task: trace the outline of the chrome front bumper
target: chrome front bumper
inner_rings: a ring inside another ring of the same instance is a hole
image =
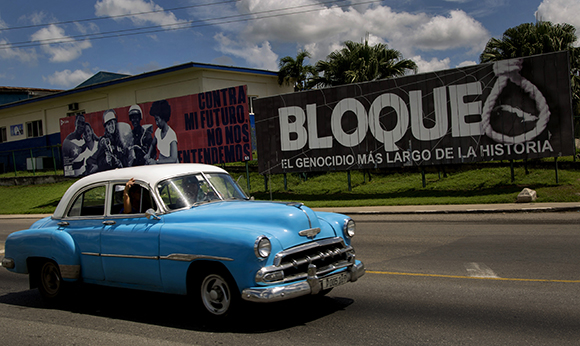
[[[308,269],[308,275],[307,280],[282,286],[277,286],[253,288],[247,288],[242,291],[242,299],[254,302],[273,302],[285,300],[311,294],[318,294],[321,290],[321,280],[316,274],[316,266],[311,264]],[[357,260],[353,265],[348,268],[347,271],[350,275],[349,282],[355,282],[359,278],[365,274],[365,268],[363,263]]]

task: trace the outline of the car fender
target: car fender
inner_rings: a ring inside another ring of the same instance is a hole
[[[54,261],[59,265],[63,279],[68,280],[75,280],[79,278],[80,274],[80,254],[76,245],[72,237],[66,232],[56,229],[30,229],[13,233],[8,236],[5,245],[5,256],[14,260],[15,266],[11,271],[18,273],[28,274],[30,271],[28,260],[33,259],[46,258]]]
[[[219,262],[229,271],[241,291],[245,287],[249,287],[255,284],[253,277],[247,273],[255,273],[267,262],[263,259],[258,259],[254,251],[254,245],[259,236],[264,235],[271,239],[273,251],[278,251],[282,247],[271,234],[259,230],[239,227],[229,227],[216,229],[215,225],[205,224],[197,224],[193,227],[184,225],[170,228],[164,228],[160,237],[160,254],[162,279],[166,290],[172,289],[174,293],[184,294],[186,290],[186,277],[191,265],[200,269],[204,266],[197,267],[201,261]],[[191,272],[194,276],[198,270]]]

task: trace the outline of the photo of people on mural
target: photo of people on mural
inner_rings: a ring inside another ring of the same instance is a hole
[[[169,104],[166,100],[153,102],[150,111],[150,115],[154,117],[157,127],[152,144],[145,158],[147,164],[178,163],[177,144],[177,136],[175,132],[168,124],[171,114],[171,108]],[[159,157],[155,160],[155,152],[154,147],[159,151]]]
[[[171,114],[171,108],[167,100],[153,102],[149,110],[149,115],[153,118],[157,128],[153,133],[153,124],[142,124],[143,118],[143,111],[139,105],[133,105],[129,108],[128,117],[131,124],[119,121],[116,109],[109,109],[102,112],[102,122],[103,134],[99,138],[85,114],[75,115],[75,129],[65,137],[62,148],[66,176],[82,176],[111,169],[135,166],[168,163],[177,163],[177,134],[168,124]],[[90,118],[94,123],[95,116]],[[99,128],[99,124],[93,124]]]
[[[252,142],[250,136],[251,123],[248,106],[246,85],[148,102],[94,112],[70,115],[60,119],[60,129],[64,167],[64,175],[70,177],[79,177],[106,170],[135,166],[184,162],[193,163],[220,164],[230,162],[248,161],[252,159]]]

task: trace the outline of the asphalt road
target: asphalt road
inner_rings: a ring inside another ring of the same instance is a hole
[[[354,242],[358,258],[366,262],[367,274],[355,283],[336,288],[327,297],[261,305],[244,305],[243,316],[226,325],[217,325],[199,319],[183,297],[115,289],[84,286],[65,303],[56,306],[44,304],[36,291],[27,289],[27,277],[0,269],[0,345],[128,345],[178,345],[182,344],[217,345],[525,345],[578,345],[580,341],[580,242],[579,229],[580,213],[539,213],[535,214],[488,214],[356,216],[358,232]],[[14,220],[0,220],[0,244],[12,229],[26,228]]]

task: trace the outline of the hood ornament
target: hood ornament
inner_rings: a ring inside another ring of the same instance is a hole
[[[303,230],[298,233],[301,236],[305,236],[308,238],[314,238],[317,234],[321,232],[321,229],[318,227],[314,228],[312,228]]]

